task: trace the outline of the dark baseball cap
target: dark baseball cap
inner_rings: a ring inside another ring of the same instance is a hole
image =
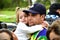
[[[40,14],[45,14],[46,16],[46,10],[45,6],[39,3],[36,3],[32,6],[34,7],[29,8],[29,10],[23,10],[23,12],[35,14],[39,13]]]

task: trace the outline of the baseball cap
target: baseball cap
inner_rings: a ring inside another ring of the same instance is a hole
[[[46,14],[46,10],[45,6],[39,3],[36,3],[32,6],[34,7],[29,8],[29,10],[23,10],[23,12],[35,14],[39,13],[40,14]]]

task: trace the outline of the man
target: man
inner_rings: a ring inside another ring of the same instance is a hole
[[[28,22],[29,26],[38,25],[39,25],[43,24],[45,17],[46,13],[46,9],[42,4],[36,3],[37,4],[33,4],[35,5],[28,10],[26,10],[22,11],[28,14],[28,19],[29,21]],[[31,40],[36,40],[37,38],[37,35],[40,36],[38,38],[41,36],[37,34],[41,34],[39,33],[41,32],[37,32],[38,33],[34,33],[32,37]],[[42,33],[41,35],[46,36],[46,31],[48,30],[44,29],[43,28],[44,32],[44,34],[42,31],[43,35]],[[35,34],[36,37],[33,37]]]

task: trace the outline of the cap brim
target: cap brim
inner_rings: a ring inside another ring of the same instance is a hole
[[[39,13],[33,10],[23,10],[23,12],[35,14],[37,13]]]

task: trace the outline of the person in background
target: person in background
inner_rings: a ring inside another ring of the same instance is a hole
[[[7,29],[0,29],[0,40],[18,40],[15,34],[9,30]]]
[[[52,15],[56,15],[60,17],[60,3],[53,3],[55,4],[51,4],[49,11],[49,13],[47,14]]]
[[[0,29],[0,40],[13,40],[13,38],[12,34],[9,30],[5,29]]]
[[[50,25],[50,29],[49,27],[47,33],[46,36],[47,34],[47,39],[50,40],[60,40],[60,19],[59,19],[55,21]]]
[[[52,3],[49,9],[48,15],[46,15],[46,21],[50,22],[48,23],[50,24],[57,19],[60,18],[60,3],[54,3],[53,5]]]

